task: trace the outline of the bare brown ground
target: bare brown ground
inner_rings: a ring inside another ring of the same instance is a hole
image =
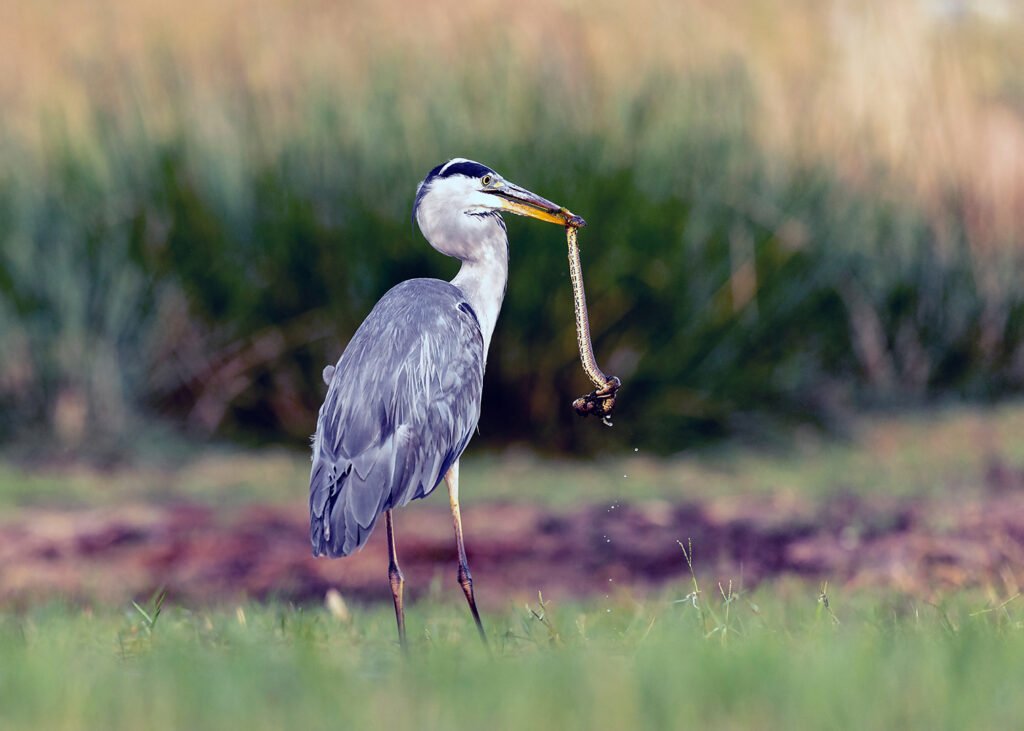
[[[750,498],[675,504],[662,502],[593,506],[569,512],[553,512],[528,505],[470,504],[464,514],[471,563],[482,602],[493,606],[514,597],[606,594],[610,585],[638,593],[687,577],[687,568],[678,541],[692,540],[699,573],[752,585],[785,574],[859,587],[923,593],[973,586],[992,586],[1013,594],[1024,579],[1024,493],[1017,485],[964,499],[902,502],[839,498],[817,505]],[[330,586],[359,601],[388,598],[383,530],[376,531],[363,552],[343,560],[312,559],[307,538],[307,519],[302,508],[255,506],[223,514],[207,506],[184,504],[173,506],[144,505],[70,512],[24,508],[0,521],[0,607],[54,599],[109,604],[144,595],[163,584],[177,601],[199,603],[250,598],[319,601]],[[400,558],[412,597],[424,594],[436,578],[457,596],[451,518],[440,505],[416,504],[395,513]]]

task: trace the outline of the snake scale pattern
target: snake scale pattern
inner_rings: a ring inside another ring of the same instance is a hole
[[[621,380],[614,376],[608,377],[598,365],[594,354],[577,238],[578,227],[570,222],[566,227],[570,276],[573,288],[576,332],[581,361],[585,372],[596,388],[596,390],[575,400],[572,405],[580,416],[599,415],[605,424],[611,426],[610,418],[615,406],[617,393],[621,385]]]

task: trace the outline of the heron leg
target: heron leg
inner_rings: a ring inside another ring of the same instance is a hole
[[[389,556],[388,576],[394,603],[399,639],[403,652],[407,649],[403,599],[404,577],[398,564],[392,512],[389,508],[385,513]]]
[[[459,499],[459,463],[457,460],[444,477],[448,487],[457,545],[459,566],[458,571],[458,581],[465,595],[478,631],[483,642],[487,646],[487,639],[475,600],[472,577],[469,568],[464,544]]]

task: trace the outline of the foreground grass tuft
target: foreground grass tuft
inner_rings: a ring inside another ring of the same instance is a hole
[[[494,653],[483,650],[461,605],[417,604],[411,616],[412,653],[406,662],[398,651],[390,608],[356,608],[350,623],[340,622],[325,609],[254,605],[194,611],[166,607],[157,630],[147,633],[138,611],[84,611],[56,606],[0,617],[0,724],[6,729],[146,728],[151,729],[256,728],[683,728],[705,724],[728,728],[1009,728],[1024,711],[1015,670],[1024,647],[1021,607],[1011,600],[953,596],[934,606],[912,598],[832,594],[801,584],[781,584],[750,595],[729,587],[696,601],[679,590],[643,604],[624,597],[604,602],[560,605],[539,596],[536,605],[488,617]],[[119,639],[134,633],[148,636],[125,654]],[[840,625],[830,609],[838,605],[844,617]]]

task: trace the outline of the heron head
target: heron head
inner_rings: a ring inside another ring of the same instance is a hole
[[[413,210],[413,218],[433,245],[438,233],[445,235],[474,224],[473,218],[482,221],[496,219],[501,212],[509,212],[556,224],[580,227],[586,225],[584,220],[566,209],[507,180],[486,165],[462,158],[455,158],[433,169],[418,187]]]

